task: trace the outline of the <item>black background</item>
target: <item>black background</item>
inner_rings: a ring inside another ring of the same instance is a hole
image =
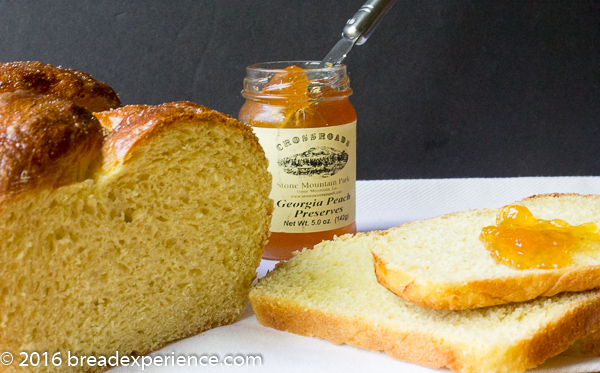
[[[351,99],[358,113],[358,179],[365,179],[582,175],[600,175],[600,5],[598,1],[398,1],[365,45],[355,47],[346,60],[354,93]],[[319,0],[123,1],[45,1],[0,1],[0,61],[35,60],[85,71],[114,87],[125,104],[154,104],[178,100],[191,100],[235,116],[243,103],[240,93],[247,64],[276,60],[321,60],[338,39],[346,20],[363,4],[364,0]]]

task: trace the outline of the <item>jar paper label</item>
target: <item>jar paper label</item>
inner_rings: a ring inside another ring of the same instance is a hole
[[[270,197],[275,205],[271,226],[271,232],[306,233],[330,230],[343,227],[354,222],[355,218],[356,145],[356,121],[344,125],[328,127],[292,129],[266,128],[252,127],[269,161],[269,170],[274,178]]]

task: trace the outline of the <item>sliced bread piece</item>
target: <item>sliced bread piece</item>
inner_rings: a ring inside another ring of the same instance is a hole
[[[405,224],[401,226],[377,233],[370,247],[374,257],[376,274],[380,283],[399,296],[413,303],[426,307],[451,310],[466,309],[530,300],[540,296],[550,296],[566,291],[581,291],[600,287],[600,244],[597,251],[574,255],[572,265],[557,269],[516,269],[497,263],[479,238],[483,227],[494,225],[498,209],[480,209],[450,214]],[[536,218],[546,220],[561,219],[573,225],[592,222],[600,226],[600,197],[596,195],[552,194],[531,197],[516,203],[528,207]]]
[[[268,233],[272,203],[268,198],[271,182],[264,154],[251,130],[230,117],[193,103],[172,103],[155,106],[137,106],[114,110],[112,116],[121,119],[103,127],[115,129],[104,138],[104,129],[92,114],[70,101],[51,96],[38,96],[22,92],[0,93],[0,309],[0,351],[13,353],[13,364],[1,367],[1,372],[85,372],[107,370],[100,362],[101,357],[140,355],[157,349],[174,340],[192,335],[207,329],[236,321],[243,312]],[[24,355],[33,351],[62,359],[38,366],[19,367]],[[67,366],[69,355],[95,357],[95,367],[91,360],[80,361],[78,366]]]
[[[318,244],[314,250],[305,251],[288,261],[280,264],[251,290],[250,299],[259,322],[266,326],[302,335],[323,338],[338,344],[345,343],[372,350],[384,351],[392,357],[436,368],[447,367],[455,371],[470,372],[520,372],[537,365],[565,350],[572,343],[598,327],[598,308],[600,304],[600,291],[561,294],[550,298],[540,298],[527,302],[470,310],[454,311],[436,310],[420,307],[407,302],[390,292],[377,282],[373,269],[372,256],[366,244],[373,236],[360,234],[355,236],[345,236]]]

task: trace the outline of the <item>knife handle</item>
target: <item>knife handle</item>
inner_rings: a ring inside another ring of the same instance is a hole
[[[356,44],[360,45],[365,43],[383,16],[396,1],[397,0],[368,0],[347,22],[342,34],[344,38],[356,40]]]

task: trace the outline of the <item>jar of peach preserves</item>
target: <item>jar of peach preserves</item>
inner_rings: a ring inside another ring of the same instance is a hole
[[[274,178],[270,197],[274,202],[274,210],[269,241],[263,257],[267,259],[289,259],[293,251],[309,248],[320,242],[343,234],[356,232],[355,215],[356,147],[356,111],[348,99],[352,92],[344,65],[318,68],[319,62],[303,61],[270,62],[248,66],[242,94],[247,100],[239,112],[239,121],[252,127],[269,160],[269,170]]]

